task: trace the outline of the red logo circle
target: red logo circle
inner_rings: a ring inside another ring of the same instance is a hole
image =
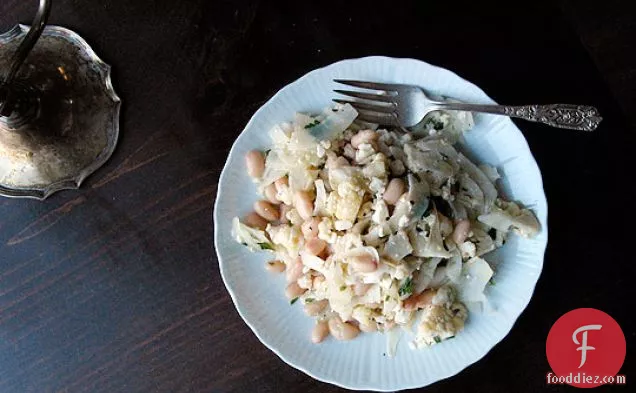
[[[614,378],[623,364],[626,353],[626,343],[624,335],[618,323],[610,316],[604,312],[593,308],[580,308],[566,313],[556,321],[549,332],[546,344],[546,355],[553,372],[553,377],[548,372],[547,383],[566,383],[575,387],[590,388],[614,382]]]

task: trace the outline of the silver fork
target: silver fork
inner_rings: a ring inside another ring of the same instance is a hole
[[[563,104],[514,106],[471,104],[465,103],[445,102],[431,99],[424,90],[416,86],[400,84],[377,83],[373,82],[349,80],[334,80],[335,82],[350,86],[377,91],[373,93],[358,91],[333,90],[337,93],[367,101],[353,101],[338,99],[333,100],[339,103],[349,103],[359,111],[358,119],[368,122],[406,128],[413,127],[422,121],[426,115],[433,111],[442,110],[455,110],[487,113],[519,118],[530,121],[542,123],[555,127],[586,131],[592,131],[596,129],[602,120],[597,109],[591,106]]]

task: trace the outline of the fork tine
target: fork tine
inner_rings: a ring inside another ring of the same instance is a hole
[[[354,108],[376,112],[387,113],[394,113],[396,108],[394,104],[388,105],[375,105],[362,102],[345,100],[339,99],[333,99],[333,101],[342,104],[351,104]]]
[[[350,91],[335,89],[334,92],[344,95],[357,98],[369,100],[374,101],[388,102],[393,103],[394,101],[392,96],[369,93]]]
[[[373,82],[352,80],[334,79],[334,81],[338,83],[343,84],[350,86],[376,90],[382,90],[395,92],[399,89],[400,85],[395,84],[379,83]]]
[[[384,125],[400,126],[400,125],[395,114],[389,114],[368,112],[359,112],[357,119],[362,121]]]

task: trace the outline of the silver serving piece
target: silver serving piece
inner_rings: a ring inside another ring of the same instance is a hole
[[[110,77],[110,67],[102,61],[79,35],[65,28],[54,26],[46,26],[51,6],[51,0],[40,0],[40,4],[33,26],[18,25],[0,36],[0,195],[10,197],[22,197],[44,199],[55,192],[64,189],[76,189],[92,173],[106,162],[113,152],[117,143],[119,128],[120,99],[113,90]]]
[[[423,120],[426,115],[433,111],[440,110],[458,110],[503,115],[546,124],[554,127],[586,131],[592,131],[596,129],[602,120],[597,109],[591,106],[563,104],[514,106],[471,104],[467,103],[442,101],[441,99],[431,99],[424,90],[416,86],[348,80],[334,80],[336,82],[350,86],[367,89],[376,90],[374,93],[355,91],[333,90],[337,93],[364,100],[369,102],[351,101],[339,99],[333,100],[340,103],[349,103],[360,111],[358,118],[364,121],[407,128],[415,126]]]

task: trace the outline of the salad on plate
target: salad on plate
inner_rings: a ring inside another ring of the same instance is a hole
[[[270,130],[271,148],[265,152],[253,150],[246,154],[246,166],[261,199],[254,204],[254,211],[233,219],[232,237],[251,250],[272,253],[272,259],[265,264],[268,271],[285,273],[288,284],[285,293],[291,304],[300,303],[307,315],[317,320],[310,339],[317,344],[330,336],[338,340],[352,340],[362,332],[386,332],[400,328],[416,332],[411,344],[413,348],[426,347],[454,337],[463,329],[470,312],[479,307],[488,307],[484,289],[493,282],[493,271],[487,260],[488,253],[504,245],[510,232],[525,237],[533,237],[540,231],[539,223],[531,211],[501,197],[495,185],[500,175],[495,167],[475,164],[454,146],[474,124],[470,112],[434,112],[411,132],[398,129],[383,129],[373,124],[355,122],[358,112],[349,105],[338,104],[315,116],[297,113],[293,121],[277,125]]]

